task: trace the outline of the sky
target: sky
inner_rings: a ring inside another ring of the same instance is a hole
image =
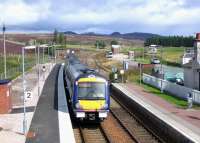
[[[199,0],[0,0],[0,9],[1,13],[0,18],[0,23],[5,23],[8,31],[25,32],[52,32],[55,28],[59,31],[72,31],[80,33],[89,32],[104,33],[108,34],[116,31],[121,33],[142,32],[159,34],[164,35],[193,35],[197,32],[200,32],[200,4]]]

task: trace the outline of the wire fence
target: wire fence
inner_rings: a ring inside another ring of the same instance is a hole
[[[7,69],[6,75],[6,79],[14,79],[15,78],[21,74],[22,74],[22,67],[20,64],[20,66]],[[32,68],[35,64],[36,63],[28,63],[30,64],[26,64],[25,67],[25,71],[27,71]],[[0,73],[0,80],[1,80],[5,79],[5,73],[3,72],[4,73]]]
[[[7,65],[6,75],[6,79],[14,79],[18,76],[22,74],[22,63],[19,63],[15,62],[17,63],[17,67],[14,63],[15,66]],[[37,64],[37,58],[36,60],[33,56],[33,54],[31,58],[30,57],[25,59],[25,71],[27,71],[31,69],[31,68]],[[40,59],[40,64],[47,63],[49,60],[48,56],[46,55],[45,54],[44,59],[41,54]],[[5,75],[3,67],[3,63],[0,63],[1,65],[0,76],[0,80],[1,80],[5,79]],[[16,59],[13,60],[12,58],[12,62],[16,60]],[[19,58],[18,59],[19,61]]]

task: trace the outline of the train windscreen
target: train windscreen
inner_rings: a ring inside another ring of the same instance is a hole
[[[82,82],[84,83],[79,83],[78,86],[78,99],[95,99],[93,100],[98,99],[105,99],[105,83],[89,82]]]

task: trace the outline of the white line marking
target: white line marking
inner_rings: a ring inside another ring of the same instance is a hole
[[[60,143],[75,143],[75,140],[73,131],[70,117],[69,113],[66,99],[65,94],[63,80],[63,67],[62,65],[59,72],[58,81],[58,113],[59,129]]]

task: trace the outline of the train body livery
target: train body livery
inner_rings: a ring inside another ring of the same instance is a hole
[[[107,80],[102,76],[94,70],[83,64],[81,62],[74,54],[69,54],[66,59],[65,68],[65,78],[70,97],[70,101],[73,112],[76,118],[83,119],[95,120],[98,119],[102,120],[106,118],[108,114],[109,110],[110,103],[109,90],[109,86]]]

